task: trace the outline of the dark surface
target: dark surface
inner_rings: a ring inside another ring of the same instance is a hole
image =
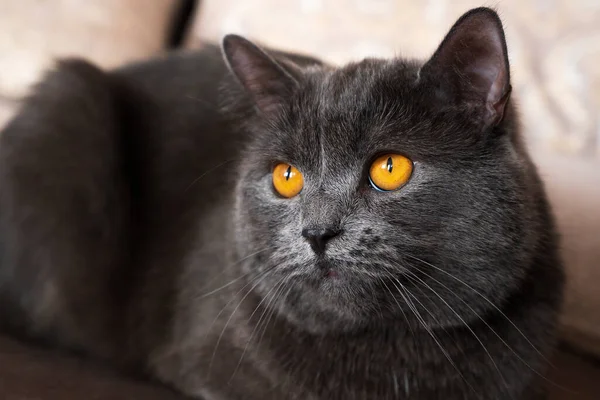
[[[40,348],[30,347],[5,337],[0,337],[0,400],[63,400],[76,399],[99,400],[105,399],[116,400],[134,400],[138,399],[149,400],[172,400],[184,398],[171,391],[159,386],[118,376],[115,372],[85,360]]]
[[[77,399],[100,400],[133,400],[137,399],[152,400],[175,400],[184,398],[162,387],[122,377],[110,370],[81,359],[42,349],[30,347],[7,338],[0,337],[0,398],[4,400],[62,400]],[[572,400],[597,399],[600,395],[600,366],[592,361],[566,351],[560,351],[554,358],[555,369],[551,370],[548,379],[552,381],[549,400]]]
[[[550,392],[549,400],[572,400],[596,399],[600,398],[600,363],[591,359],[577,355],[568,351],[562,351],[558,352],[554,359],[554,364],[556,368],[551,369],[548,375],[548,379],[555,384],[549,384]],[[557,385],[564,387],[562,388],[558,387]]]

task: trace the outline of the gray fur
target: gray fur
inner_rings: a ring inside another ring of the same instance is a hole
[[[0,328],[99,358],[207,400],[257,399],[537,399],[543,392],[542,377],[555,342],[556,318],[562,295],[562,272],[555,230],[542,185],[520,138],[517,114],[510,93],[508,65],[501,25],[494,11],[479,8],[462,17],[430,61],[368,59],[336,69],[310,57],[263,50],[241,38],[229,35],[224,44],[225,63],[214,45],[105,73],[83,61],[65,61],[44,79],[0,138],[0,233],[1,237],[0,298],[7,305],[0,315]],[[378,192],[368,184],[368,167],[377,155],[388,152],[402,153],[414,161],[414,173],[406,186],[395,192]],[[303,172],[305,185],[299,196],[281,199],[272,188],[271,170],[275,162],[288,162]],[[301,233],[306,228],[332,229],[341,232],[327,242],[325,253],[316,254]],[[468,73],[457,78],[444,67],[464,68]]]

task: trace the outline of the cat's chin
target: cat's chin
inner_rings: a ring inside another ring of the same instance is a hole
[[[280,308],[280,313],[289,323],[293,325],[299,330],[318,335],[335,334],[344,334],[358,332],[367,328],[369,324],[368,320],[358,315],[343,312],[327,307],[316,307],[312,305],[302,310],[300,310],[284,306]]]
[[[373,313],[368,311],[364,304],[370,300],[361,298],[360,294],[354,293],[353,288],[359,282],[353,282],[354,278],[333,267],[328,268],[316,268],[313,273],[294,280],[288,296],[277,305],[279,314],[296,327],[314,334],[345,333],[360,331],[369,326]]]

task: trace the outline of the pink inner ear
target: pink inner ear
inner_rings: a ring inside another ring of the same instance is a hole
[[[508,66],[505,60],[506,56],[502,37],[502,31],[498,29],[488,29],[487,40],[490,42],[488,48],[491,54],[486,57],[487,70],[486,75],[486,80],[491,83],[491,84],[488,90],[487,102],[493,104],[497,103],[505,94],[509,83],[508,71],[507,70]]]
[[[505,96],[509,86],[506,69],[502,67],[502,59],[493,59],[496,57],[490,57],[479,63],[475,62],[468,68],[466,68],[466,75],[470,78],[471,82],[475,88],[479,89],[481,93],[487,93],[485,99],[488,107],[494,106]]]
[[[483,94],[488,93],[485,96],[486,119],[490,125],[497,125],[503,118],[505,105],[510,91],[510,84],[508,83],[507,70],[502,67],[503,61],[494,56],[483,59],[481,64],[474,63],[468,70],[467,74],[470,78],[473,85],[476,88]]]
[[[463,70],[464,74],[469,78],[472,89],[482,94],[488,103],[495,103],[503,96],[508,84],[507,62],[500,29],[492,23],[491,27],[485,20],[479,20],[469,23],[465,22],[463,29],[456,29],[454,38],[448,42],[449,51],[454,53],[449,57],[456,70]],[[468,86],[465,90],[469,90]]]
[[[482,50],[479,58],[471,69],[471,74],[476,75],[476,80],[480,81],[482,93],[487,93],[485,98],[488,123],[492,125],[498,124],[503,118],[504,110],[510,91],[509,74],[504,45],[500,30],[496,29],[491,29],[487,28],[484,42],[480,44]]]
[[[502,70],[498,70],[495,75],[492,79],[492,84],[489,90],[487,98],[487,102],[492,104],[498,101],[498,99],[502,96],[505,89],[505,75]]]

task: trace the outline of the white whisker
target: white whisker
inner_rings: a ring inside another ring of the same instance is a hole
[[[221,314],[234,299],[248,286],[254,281],[256,282],[247,292],[242,298],[232,312],[225,324],[219,336],[215,345],[211,359],[208,366],[208,375],[210,375],[218,347],[220,343],[228,325],[231,321],[234,315],[237,311],[243,302],[247,297],[264,279],[276,266],[273,266],[265,271],[249,282],[233,296],[233,297],[223,308],[219,313],[213,322],[209,331]]]
[[[406,314],[396,298],[388,286],[383,279],[379,278],[381,279],[381,281],[396,303],[404,318],[410,331],[412,336],[415,337],[415,334],[413,330],[410,322],[408,319]],[[405,298],[404,293],[400,292],[400,294],[404,300],[404,301],[408,303],[407,299]]]
[[[184,193],[188,192],[195,184],[207,175],[217,169],[235,160],[231,159],[220,163],[215,166],[211,167],[191,182],[184,191]]]
[[[462,323],[469,331],[481,346],[489,358],[500,377],[506,390],[509,391],[508,385],[496,362],[495,361],[485,345],[478,336],[464,319],[444,300],[442,296],[437,293],[434,289],[415,274],[407,270],[406,272],[410,273],[413,279],[415,279],[423,285],[438,297],[443,303]]]
[[[432,330],[427,324],[418,311],[413,302],[408,298],[407,304],[417,319],[432,338],[443,354],[462,379],[477,396],[480,397],[477,392],[464,376],[455,363],[448,352],[443,346]],[[402,292],[401,287],[408,292],[407,288],[397,279],[390,275],[400,286],[399,288],[392,280],[391,282],[396,288],[400,292]]]
[[[263,311],[260,316],[259,320],[254,327],[249,338],[246,343],[245,347],[238,363],[228,382],[231,383],[243,361],[243,359],[254,336],[267,309],[267,307],[263,307]],[[269,296],[275,289],[274,297],[279,289],[280,285],[283,285],[286,277],[284,275],[261,299],[251,314],[248,318],[249,323],[250,322],[263,303],[269,298],[269,304],[271,299]]]
[[[269,303],[268,307],[272,308],[267,318],[266,323],[263,324],[263,329],[258,341],[258,345],[256,346],[260,346],[260,345],[268,327],[268,324],[272,318],[276,311],[276,307],[272,307]],[[293,285],[290,284],[287,291],[286,291],[284,295],[283,296],[283,292],[285,285],[282,285],[282,289],[281,293],[276,293],[276,296],[280,297],[284,300],[285,300],[293,288]],[[275,304],[275,300],[274,299],[273,304]]]
[[[529,369],[536,375],[548,383],[560,389],[572,393],[576,393],[567,388],[557,384],[549,379],[532,367],[491,327],[487,321],[482,317],[467,303],[441,282],[420,269],[420,272],[424,274],[445,288],[467,306],[506,347]],[[519,332],[535,350],[537,350],[520,330]],[[550,365],[553,366],[546,358],[542,354],[543,359]],[[512,326],[516,327],[508,317],[503,314],[503,316],[511,322]],[[412,256],[408,255],[408,256],[422,262],[424,261]]]
[[[532,347],[544,360],[550,364],[550,362],[544,355],[541,351],[539,351],[527,337],[505,313],[491,301],[486,297],[470,285],[460,279],[438,267],[426,261],[414,256],[407,254],[403,254],[406,256],[415,260],[423,263],[441,272],[455,280],[471,290],[479,296],[489,304],[507,320],[518,332]]]
[[[270,249],[271,248],[264,248],[249,255],[229,265],[223,269],[223,271],[218,274],[205,285],[204,287],[208,286],[224,273],[228,271],[231,267],[235,266],[248,259],[258,254]],[[250,271],[241,275],[222,286],[209,292],[203,294],[198,297],[201,299],[207,297],[225,288],[242,279],[252,273],[254,271]]]

